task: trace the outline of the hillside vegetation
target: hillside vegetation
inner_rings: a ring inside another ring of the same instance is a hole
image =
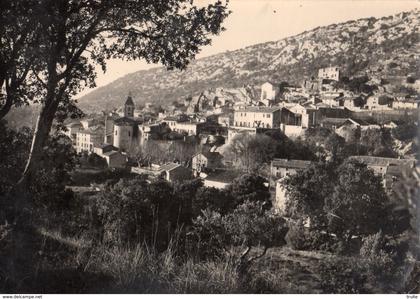
[[[304,78],[316,75],[318,68],[330,65],[338,65],[346,76],[365,74],[378,78],[395,78],[413,75],[419,77],[417,65],[420,47],[418,33],[420,14],[417,10],[377,19],[372,17],[317,28],[282,40],[253,45],[242,49],[222,53],[193,61],[185,71],[168,71],[163,68],[155,68],[132,73],[94,91],[79,99],[80,107],[88,111],[97,110],[98,106],[104,109],[119,106],[130,89],[138,105],[145,102],[168,103],[216,87],[235,88],[250,85],[259,85],[266,80],[285,81],[298,84]]]

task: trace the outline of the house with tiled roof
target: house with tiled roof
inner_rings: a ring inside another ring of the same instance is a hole
[[[234,180],[242,175],[243,175],[243,173],[239,171],[232,169],[229,169],[225,170],[221,170],[213,172],[209,174],[204,174],[202,175],[203,179],[203,185],[206,187],[211,187],[219,189],[224,189],[231,185],[233,181]]]
[[[302,170],[307,168],[311,165],[312,161],[301,160],[285,159],[275,159],[271,161],[270,172],[271,172],[271,176],[278,179],[283,178],[289,175],[295,174],[297,171]]]
[[[301,160],[285,159],[274,159],[271,163],[271,167],[270,167],[272,179],[276,180],[275,181],[275,196],[274,207],[277,211],[282,212],[284,211],[288,198],[283,183],[284,179],[288,177],[306,169],[310,167],[312,161]]]
[[[186,180],[191,179],[191,170],[177,163],[170,162],[162,165],[153,164],[149,166],[137,167],[132,167],[130,172],[138,174],[145,175],[151,180],[159,179],[163,179],[169,182],[182,181]]]
[[[80,130],[76,132],[76,141],[75,148],[77,153],[85,152],[92,153],[94,149],[94,147],[99,145],[102,143],[104,136],[104,130],[103,126],[98,125],[98,126],[89,127],[88,129],[80,129]]]
[[[219,152],[215,152],[205,151],[201,153],[198,153],[192,157],[192,169],[195,175],[197,175],[202,172],[210,171],[223,166],[222,161],[223,157]]]
[[[280,124],[281,111],[282,107],[273,107],[253,106],[249,106],[242,109],[239,109],[234,112],[234,126],[239,127],[243,127],[254,128],[258,127],[263,128],[278,128]]]
[[[391,191],[396,182],[400,181],[405,173],[415,168],[417,161],[414,159],[402,159],[381,157],[371,156],[352,156],[347,159],[359,162],[364,164],[376,174],[382,177],[384,187],[387,191]]]

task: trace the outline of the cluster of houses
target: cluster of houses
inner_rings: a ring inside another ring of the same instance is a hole
[[[226,97],[223,89],[212,92],[204,92],[197,96],[188,98],[180,105],[169,105],[165,109],[153,110],[153,105],[148,102],[142,110],[138,110],[130,94],[122,107],[98,117],[89,118],[67,124],[66,132],[77,152],[95,153],[106,160],[109,167],[127,167],[127,162],[131,152],[149,140],[158,140],[169,143],[175,140],[182,142],[189,138],[194,138],[202,144],[208,143],[212,140],[221,140],[220,144],[226,144],[240,133],[257,134],[269,131],[280,131],[290,138],[294,138],[303,134],[311,127],[325,127],[333,130],[340,135],[344,135],[347,129],[358,128],[362,130],[384,126],[395,126],[395,123],[381,124],[356,117],[358,112],[395,109],[419,109],[419,100],[408,97],[401,98],[382,93],[370,94],[355,94],[347,90],[337,88],[335,82],[340,81],[340,71],[338,67],[329,67],[319,70],[317,79],[305,80],[300,88],[269,82],[262,84],[260,96],[256,96],[254,91],[248,86],[241,89],[233,97]],[[172,182],[201,177],[206,187],[225,188],[243,173],[227,164],[217,147],[213,145],[192,156],[188,166],[175,161],[165,164],[135,165],[130,169],[134,173],[145,175],[152,179],[161,178]],[[359,156],[351,158],[367,164],[374,172],[382,176],[386,190],[392,190],[393,183],[401,178],[403,171],[414,167],[414,160],[409,160]],[[274,191],[273,197],[280,212],[285,206],[286,196],[281,183],[285,177],[310,166],[310,161],[274,159],[271,163],[270,185]]]

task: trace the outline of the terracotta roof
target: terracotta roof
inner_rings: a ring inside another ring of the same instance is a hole
[[[76,127],[76,126],[80,127],[83,125],[79,122],[73,122],[65,125],[68,127]]]
[[[102,134],[104,133],[104,129],[103,126],[99,125],[91,127],[90,127],[87,129],[79,130],[78,133],[89,134],[97,135]]]
[[[126,100],[125,105],[130,105],[134,106],[134,103],[131,96],[128,96]]]
[[[103,153],[103,155],[108,156],[112,156],[116,154],[120,154],[118,153],[120,152],[116,151],[113,150],[108,152]]]
[[[324,124],[331,124],[340,125],[347,121],[349,119],[347,118],[325,118],[321,120],[321,123]]]
[[[412,168],[414,167],[416,163],[416,159],[404,159],[390,158],[371,156],[352,156],[348,158],[362,163],[373,166],[391,166],[408,167]]]
[[[272,113],[276,111],[281,110],[281,107],[268,107],[254,106],[251,106],[247,107],[243,108],[245,109],[240,109],[235,112],[254,112],[259,113],[257,112],[266,113]]]
[[[356,123],[360,125],[360,126],[373,125],[377,125],[377,123],[373,121],[360,119],[352,118],[348,118],[348,120]]]
[[[120,126],[125,125],[134,125],[138,123],[137,121],[131,118],[127,117],[122,117],[115,120],[114,121],[114,125]]]
[[[308,167],[309,167],[312,162],[312,161],[299,160],[279,159],[275,159],[271,161],[271,166],[274,167],[293,168],[304,169]]]
[[[224,171],[219,171],[211,173],[204,179],[208,181],[213,181],[226,183],[230,183],[235,179],[241,176],[243,173],[240,172],[235,170],[222,170]]]
[[[180,164],[171,162],[166,164],[165,164],[161,166],[160,166],[159,170],[162,171],[168,171],[172,170],[181,166]]]
[[[110,148],[110,150],[116,150],[118,149],[111,144],[101,144],[95,147],[102,149]]]
[[[221,159],[223,157],[220,153],[216,152],[211,152],[207,151],[205,152],[199,153],[194,156],[196,156],[200,154],[201,154],[207,158],[208,159]]]

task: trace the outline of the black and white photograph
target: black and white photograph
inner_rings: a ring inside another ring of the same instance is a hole
[[[275,294],[279,295],[346,294],[392,294],[413,299],[420,295],[420,96],[420,1],[411,0],[0,0],[0,293],[3,299],[41,298],[103,294],[117,298],[130,294]]]

